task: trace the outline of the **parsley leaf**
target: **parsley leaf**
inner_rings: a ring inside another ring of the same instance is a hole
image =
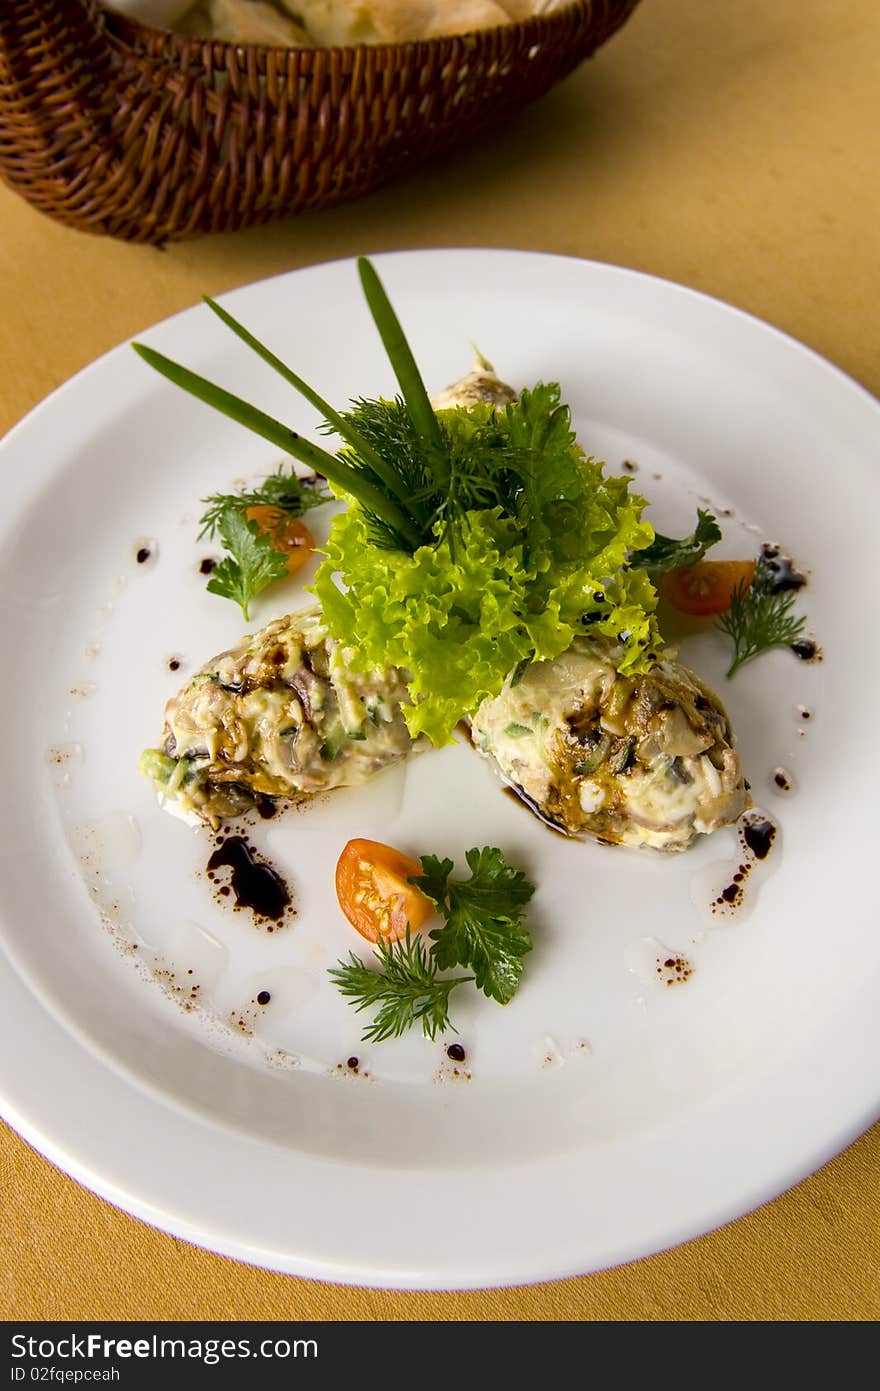
[[[381,969],[371,969],[351,952],[348,962],[341,962],[328,973],[343,996],[356,1001],[355,1010],[359,1012],[374,1005],[380,1006],[375,1018],[362,1035],[364,1042],[378,1042],[401,1035],[416,1023],[421,1023],[424,1035],[430,1039],[452,1027],[449,1017],[449,993],[458,985],[474,979],[470,976],[439,979],[437,962],[427,953],[421,938],[412,936],[408,927],[406,937],[390,943],[378,942],[376,950]]]
[[[698,508],[696,528],[690,536],[678,540],[655,532],[654,541],[650,546],[631,555],[628,562],[632,567],[650,570],[656,573],[663,573],[679,567],[690,566],[701,560],[709,549],[722,539],[722,533],[713,514]]]
[[[508,1003],[516,991],[523,973],[523,958],[532,948],[532,939],[522,923],[523,910],[536,889],[521,872],[509,865],[499,848],[484,847],[467,850],[466,859],[471,872],[470,881],[450,880],[454,862],[429,855],[420,858],[424,874],[413,878],[412,882],[437,904],[446,919],[446,925],[431,932],[432,956],[438,967],[445,969],[458,965],[474,970],[475,984],[488,996],[503,1004]]]
[[[751,585],[740,584],[733,592],[730,609],[718,617],[716,625],[734,641],[734,659],[726,674],[729,679],[739,668],[763,652],[775,647],[793,645],[802,634],[806,618],[792,614],[794,595],[790,592],[778,592],[774,587],[774,576],[763,558],[759,558]]]
[[[229,555],[215,567],[207,586],[210,592],[232,599],[240,605],[244,618],[249,621],[249,601],[274,581],[283,578],[287,572],[286,557],[274,547],[270,538],[260,530],[256,522],[247,520],[237,501],[222,508],[217,524],[221,540]]]

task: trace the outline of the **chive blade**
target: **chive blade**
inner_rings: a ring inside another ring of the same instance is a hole
[[[336,432],[349,444],[407,510],[408,497],[399,477],[360,432],[314,389],[227,311],[209,296],[203,296],[204,302],[239,338],[319,411]]]
[[[372,483],[359,471],[310,442],[271,416],[157,351],[139,343],[132,343],[133,348],[144,361],[161,375],[199,400],[263,438],[325,477],[385,522],[416,548],[422,539],[409,517],[404,514],[394,501]]]
[[[429,449],[438,484],[445,487],[449,481],[449,466],[439,425],[413,354],[393,306],[372,263],[366,258],[360,257],[357,264],[363,290],[371,313],[396,376],[413,425]]]

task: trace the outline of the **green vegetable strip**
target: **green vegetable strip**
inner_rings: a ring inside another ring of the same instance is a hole
[[[405,536],[415,548],[420,544],[421,538],[409,517],[384,493],[368,481],[363,474],[307,440],[269,415],[158,352],[139,343],[133,343],[133,348],[147,363],[163,376],[195,397],[298,459],[354,498]]]
[[[437,484],[445,488],[449,483],[450,469],[442,434],[421,375],[396,313],[372,264],[362,256],[358,261],[359,274],[369,308],[398,381],[413,424],[430,451]]]
[[[363,462],[369,466],[406,508],[408,496],[397,473],[389,466],[356,428],[268,348],[257,339],[227,311],[208,296],[204,296],[204,302],[232,331],[314,406],[352,448]]]

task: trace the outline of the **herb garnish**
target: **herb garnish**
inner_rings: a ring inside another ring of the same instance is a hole
[[[430,950],[407,929],[406,938],[376,947],[379,969],[368,968],[353,952],[328,973],[342,994],[353,1001],[358,1012],[378,1003],[380,1010],[362,1038],[375,1043],[401,1034],[420,1021],[424,1035],[433,1040],[437,1033],[453,1027],[449,1018],[449,992],[460,984],[473,981],[487,996],[504,1005],[511,1000],[520,983],[525,955],[532,949],[532,939],[523,924],[523,910],[536,890],[521,871],[514,869],[496,847],[468,849],[465,856],[472,875],[468,880],[450,880],[454,862],[431,855],[421,856],[422,875],[410,880],[438,905],[446,924],[430,932]],[[474,975],[440,978],[438,972],[456,966],[471,970]]]
[[[305,480],[282,465],[257,487],[230,494],[212,494],[201,500],[207,507],[201,518],[198,539],[219,535],[229,556],[213,568],[207,588],[210,592],[232,599],[241,606],[245,620],[249,620],[249,601],[269,585],[288,574],[288,556],[272,543],[272,533],[247,516],[248,508],[269,506],[282,525],[285,518],[298,518],[309,509],[332,500],[331,494],[321,487],[317,476]]]
[[[458,965],[473,970],[476,986],[488,996],[503,1004],[508,1003],[519,985],[523,970],[523,958],[532,948],[532,940],[522,921],[524,909],[536,890],[522,872],[511,867],[498,848],[469,849],[465,856],[472,875],[468,881],[450,880],[454,862],[429,855],[420,857],[424,875],[412,880],[436,904],[446,919],[445,926],[431,931],[432,954],[438,966],[445,969]]]
[[[351,951],[348,963],[341,962],[328,972],[342,994],[351,999],[358,1013],[374,1005],[380,1006],[374,1021],[365,1030],[361,1038],[366,1042],[378,1042],[401,1035],[414,1025],[421,1023],[423,1034],[430,1039],[452,1027],[449,1017],[449,992],[458,985],[474,979],[470,976],[439,979],[437,961],[426,951],[421,937],[412,937],[408,928],[405,938],[390,943],[378,943],[376,950],[381,969],[370,969]]]
[[[292,470],[280,465],[274,474],[268,475],[257,488],[244,489],[232,494],[212,494],[202,499],[207,508],[200,520],[198,539],[212,538],[219,529],[223,512],[228,508],[235,508],[240,511],[256,506],[268,506],[293,518],[300,517],[309,509],[331,501],[332,495],[321,486],[321,480],[315,477],[302,479]]]
[[[221,541],[229,554],[212,571],[207,587],[210,592],[232,599],[240,605],[245,620],[249,621],[249,603],[252,598],[273,582],[284,577],[287,572],[287,558],[274,547],[269,536],[261,531],[255,521],[249,521],[237,506],[225,506],[220,513],[218,525]]]
[[[774,577],[762,556],[758,558],[754,577],[749,585],[738,584],[732,595],[730,609],[718,617],[716,625],[734,641],[734,659],[726,674],[731,678],[738,669],[761,653],[775,647],[790,646],[801,636],[806,621],[805,617],[793,615],[794,595],[790,592],[775,592]]]
[[[653,544],[631,556],[630,563],[634,568],[646,569],[658,574],[674,569],[693,565],[702,560],[707,551],[722,539],[722,533],[713,514],[698,508],[696,528],[690,536],[680,539],[669,538],[655,531]]]
[[[449,742],[457,721],[500,692],[507,676],[524,659],[553,660],[568,648],[587,620],[592,634],[622,645],[619,669],[623,675],[651,669],[664,648],[655,619],[657,595],[645,570],[632,566],[632,557],[653,543],[653,529],[640,518],[647,502],[629,491],[630,479],[604,476],[603,467],[580,450],[558,384],[539,384],[504,408],[485,403],[435,412],[399,320],[372,265],[361,257],[358,267],[364,294],[399,384],[400,396],[391,401],[356,400],[340,413],[218,304],[207,304],[231,330],[321,413],[324,430],[338,435],[343,445],[335,456],[262,411],[153,350],[135,344],[142,357],[165,377],[326,477],[334,493],[347,499],[348,509],[334,519],[314,588],[332,638],[351,649],[350,668],[356,672],[395,666],[406,673],[410,699],[404,715],[411,735],[425,734],[437,745]]]

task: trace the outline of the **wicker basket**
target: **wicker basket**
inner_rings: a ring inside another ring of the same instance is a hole
[[[96,0],[0,0],[0,173],[8,184],[43,212],[79,229],[158,244],[210,231],[243,227],[302,210],[324,207],[364,194],[402,171],[463,141],[540,95],[587,57],[627,19],[638,0],[576,0],[550,16],[463,36],[397,45],[327,49],[277,49],[198,40],[144,27],[100,8]]]

